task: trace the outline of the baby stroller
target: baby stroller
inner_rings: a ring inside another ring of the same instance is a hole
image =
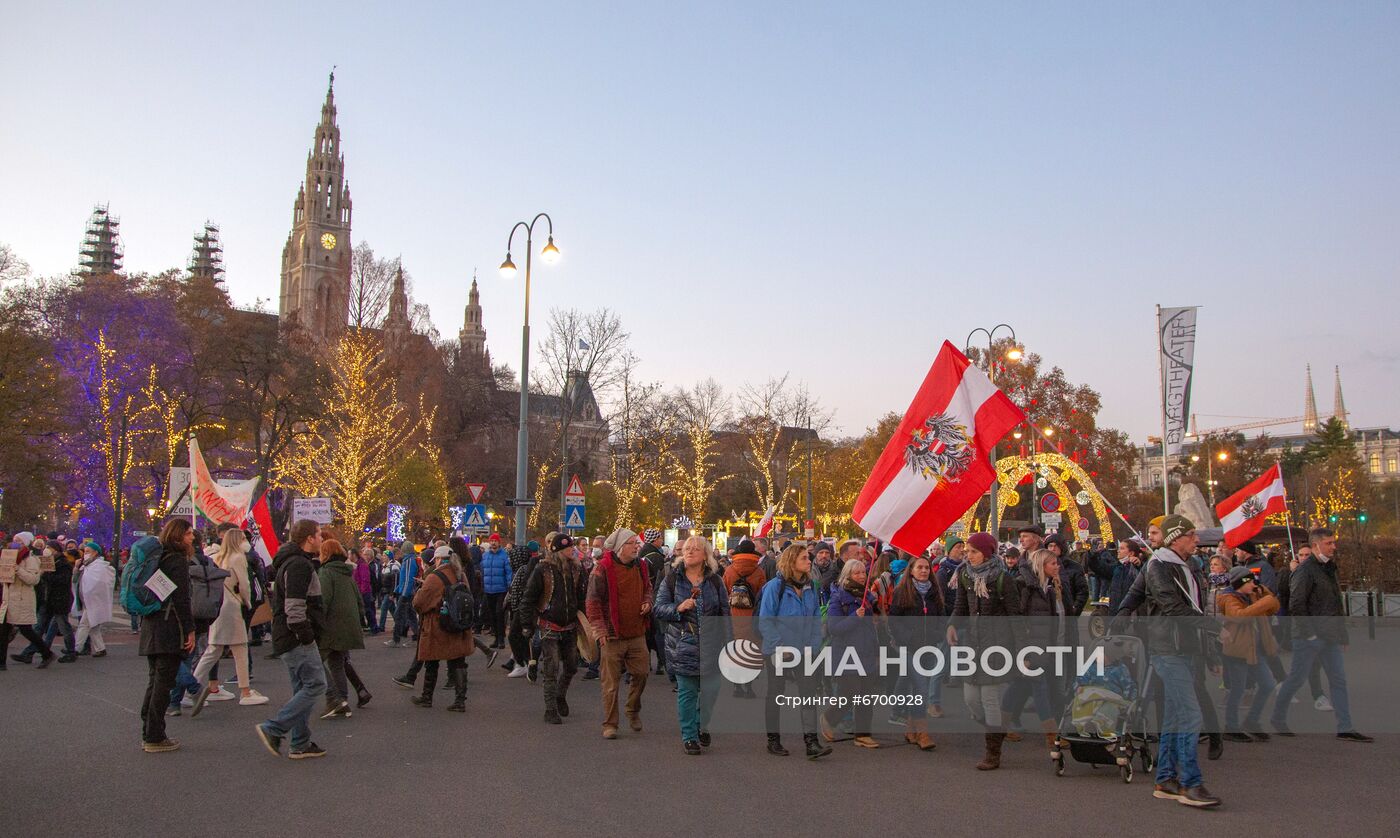
[[[1130,784],[1134,775],[1133,759],[1137,759],[1144,772],[1152,772],[1155,760],[1147,744],[1146,697],[1149,675],[1147,654],[1142,639],[1131,635],[1107,635],[1097,640],[1094,646],[1104,648],[1104,674],[1088,673],[1077,680],[1075,692],[1058,723],[1059,732],[1051,755],[1057,776],[1064,776],[1066,749],[1075,761],[1096,767],[1117,765],[1122,781]]]

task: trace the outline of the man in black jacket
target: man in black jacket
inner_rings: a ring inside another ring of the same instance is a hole
[[[550,552],[532,565],[514,617],[526,632],[540,631],[540,658],[545,706],[544,722],[559,725],[570,712],[567,700],[567,690],[578,669],[579,656],[577,642],[578,614],[585,604],[587,577],[577,559],[572,536],[556,533],[548,546]]]
[[[320,549],[319,524],[302,518],[293,524],[288,541],[277,552],[272,565],[272,638],[275,651],[288,669],[294,689],[293,697],[269,720],[256,726],[259,739],[271,753],[279,757],[282,739],[290,735],[290,759],[303,759],[324,756],[326,752],[312,741],[308,720],[327,686],[317,641],[321,618],[321,587],[314,560]]]
[[[1343,657],[1343,653],[1349,639],[1345,623],[1335,561],[1336,535],[1327,527],[1311,530],[1309,541],[1314,556],[1299,564],[1289,579],[1288,613],[1293,635],[1293,654],[1289,676],[1279,689],[1271,721],[1280,736],[1294,736],[1285,723],[1291,700],[1310,673],[1314,660],[1320,659],[1328,680],[1337,721],[1337,739],[1358,742],[1373,742],[1372,738],[1359,733],[1352,726]]]

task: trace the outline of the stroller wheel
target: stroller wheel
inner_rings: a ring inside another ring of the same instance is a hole
[[[1131,783],[1134,776],[1134,772],[1131,763],[1120,766],[1120,776],[1125,784]]]
[[[1063,756],[1061,756],[1054,759],[1056,776],[1064,776],[1065,762]]]
[[[1146,747],[1139,750],[1140,762],[1144,773],[1149,773],[1153,771],[1155,767],[1155,760],[1153,756]]]

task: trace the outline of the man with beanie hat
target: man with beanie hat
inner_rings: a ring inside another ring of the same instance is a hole
[[[1196,756],[1203,718],[1195,686],[1195,660],[1204,653],[1199,620],[1202,614],[1199,583],[1187,563],[1199,544],[1193,523],[1181,515],[1167,515],[1160,525],[1162,543],[1139,577],[1145,581],[1145,593],[1151,624],[1147,633],[1151,666],[1163,684],[1165,703],[1160,742],[1154,796],[1201,808],[1218,806],[1221,801],[1206,789]]]
[[[662,547],[664,542],[662,529],[654,528],[646,528],[642,534],[642,546],[638,557],[646,563],[653,591],[663,574],[667,559]],[[666,653],[664,640],[665,630],[664,626],[657,625],[647,635],[647,644],[649,652],[654,651],[656,655],[656,663],[655,674],[660,675],[666,672]]]
[[[587,598],[587,579],[575,555],[574,540],[567,534],[557,533],[550,540],[548,553],[534,564],[521,597],[516,619],[526,631],[539,630],[541,639],[540,668],[542,673],[546,723],[559,725],[570,712],[567,700],[567,690],[578,669],[577,616]]]
[[[617,694],[624,666],[630,677],[626,711],[632,731],[642,731],[640,715],[641,698],[649,672],[649,656],[646,643],[652,599],[652,587],[646,565],[638,559],[642,539],[634,532],[624,527],[613,532],[604,542],[604,555],[596,564],[588,580],[586,596],[586,615],[600,641],[604,739],[616,739],[618,726]]]

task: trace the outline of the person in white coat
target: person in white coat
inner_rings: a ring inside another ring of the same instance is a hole
[[[241,694],[238,702],[244,706],[266,704],[268,698],[249,687],[248,634],[242,611],[251,603],[248,558],[251,547],[242,530],[230,527],[224,534],[221,542],[212,556],[214,563],[229,574],[224,580],[224,594],[218,616],[210,627],[206,647],[195,668],[194,677],[202,686],[190,715],[197,716],[215,691],[221,691],[220,684],[205,680],[226,648],[232,653]]]
[[[18,551],[18,557],[13,578],[3,584],[3,599],[0,603],[0,672],[6,668],[6,654],[10,643],[17,632],[31,642],[40,653],[41,660],[37,668],[46,668],[56,657],[40,634],[35,631],[33,625],[37,618],[36,598],[34,588],[40,581],[40,561],[38,556],[29,553],[30,544],[34,541],[33,533],[21,532],[15,536],[9,547]]]
[[[103,633],[103,625],[112,620],[115,571],[102,555],[100,547],[91,539],[82,544],[82,563],[75,573],[75,592],[74,609],[81,614],[74,641],[75,648],[82,649],[86,640],[91,642],[92,657],[97,658],[105,656],[107,652]]]

